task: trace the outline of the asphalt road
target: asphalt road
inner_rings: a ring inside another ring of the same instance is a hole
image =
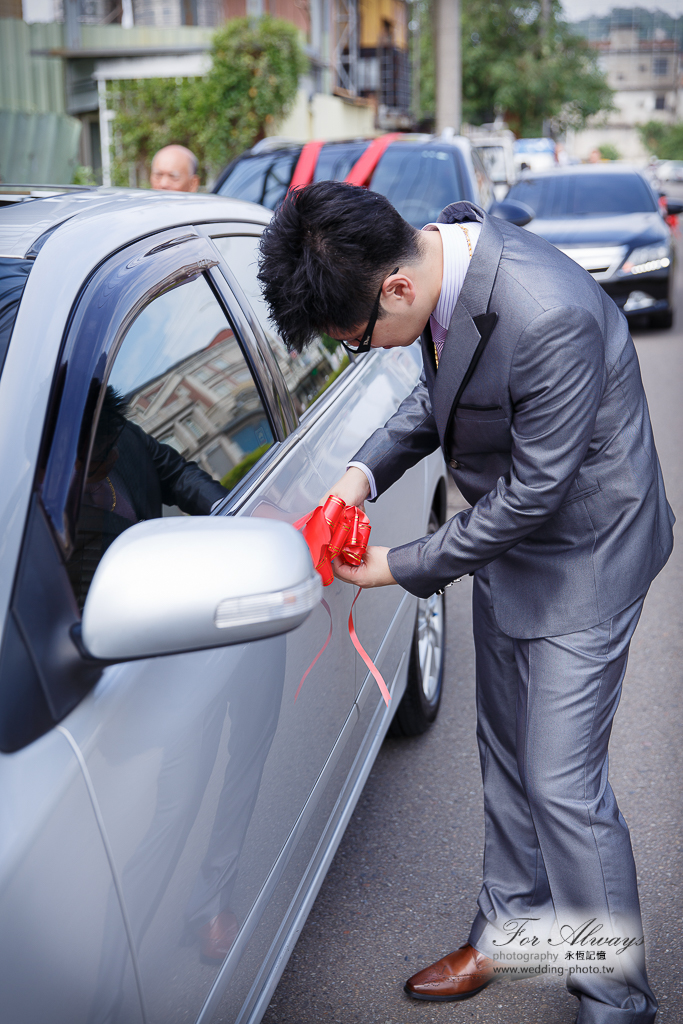
[[[579,1006],[560,981],[501,981],[465,1003],[411,1002],[401,991],[405,978],[466,941],[480,885],[483,836],[482,791],[475,737],[474,672],[469,580],[448,591],[447,679],[440,717],[427,735],[411,740],[386,740],[326,879],[264,1019],[265,1024],[393,1024],[474,1021],[495,1024],[573,1024]],[[635,638],[611,744],[610,779],[630,828],[639,876],[650,982],[660,1002],[658,1024],[683,1022],[682,834],[683,656],[683,544],[679,546],[652,587]],[[683,522],[683,287],[678,287],[678,326],[667,332],[634,331],[670,503]]]

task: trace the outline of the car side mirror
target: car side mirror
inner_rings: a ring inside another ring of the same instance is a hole
[[[519,226],[524,226],[530,222],[535,216],[534,211],[527,205],[518,201],[509,199],[502,200],[504,201],[494,203],[489,210],[489,214]]]
[[[666,196],[666,208],[668,216],[675,216],[683,214],[683,200]]]
[[[119,536],[107,550],[96,571],[83,610],[80,644],[89,657],[114,662],[205,649],[269,637],[289,631],[301,624],[321,599],[321,583],[302,535],[286,523],[269,519],[220,517],[171,517],[138,523]]]

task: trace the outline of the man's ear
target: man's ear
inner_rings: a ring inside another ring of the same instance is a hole
[[[393,275],[386,280],[384,284],[382,294],[388,308],[392,308],[395,303],[404,303],[411,307],[417,296],[416,286],[412,278],[404,273],[400,272]]]

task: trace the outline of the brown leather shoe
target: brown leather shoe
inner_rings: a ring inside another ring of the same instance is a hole
[[[406,982],[405,991],[412,998],[431,1001],[454,1001],[469,998],[481,991],[494,980],[493,961],[480,953],[468,943],[457,950],[414,975]]]
[[[222,911],[212,920],[198,929],[197,934],[200,940],[200,954],[203,961],[212,964],[222,963],[235,940],[239,927],[237,919],[231,911],[226,909]]]

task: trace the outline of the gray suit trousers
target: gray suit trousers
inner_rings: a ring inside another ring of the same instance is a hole
[[[605,974],[588,934],[600,925],[602,934],[642,936],[636,874],[628,829],[608,780],[608,746],[612,721],[619,702],[631,638],[639,620],[644,597],[598,626],[562,636],[521,640],[504,635],[493,616],[487,568],[475,572],[473,598],[478,720],[477,732],[483,777],[486,825],[483,884],[469,941],[482,953],[500,959],[501,951],[519,947],[509,939],[519,927],[540,937],[526,949],[553,950],[571,992],[580,997],[579,1024],[652,1024],[658,1006],[646,980],[643,944],[609,954],[614,972]],[[581,925],[588,920],[596,922],[582,932]],[[556,929],[549,939],[548,927],[552,920]]]

